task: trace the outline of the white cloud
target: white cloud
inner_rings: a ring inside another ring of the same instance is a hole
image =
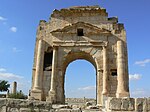
[[[149,97],[150,95],[150,91],[148,90],[140,89],[136,89],[132,91],[131,92],[131,97],[137,97],[135,98],[145,97]]]
[[[7,80],[18,80],[23,78],[23,77],[12,73],[2,72],[0,74],[0,79]]]
[[[84,91],[89,90],[87,91],[91,90],[89,91],[94,90],[96,90],[96,86],[86,86],[88,87],[78,88],[78,90],[86,90]]]
[[[17,49],[18,48],[14,47],[13,46],[12,51],[16,53],[17,52],[21,52],[21,50]]]
[[[19,80],[25,77],[21,76],[11,73],[7,72],[8,71],[4,68],[0,68],[0,80]]]
[[[144,66],[149,63],[150,63],[150,59],[146,59],[142,61],[136,61],[135,64],[140,66]]]
[[[6,21],[7,19],[1,16],[0,17],[0,21]]]
[[[5,72],[7,70],[4,68],[0,68],[0,72]]]
[[[140,80],[142,76],[143,75],[137,74],[132,74],[134,75],[130,74],[129,76],[129,80]]]
[[[10,30],[11,31],[15,33],[16,31],[17,33],[17,27],[11,27]]]

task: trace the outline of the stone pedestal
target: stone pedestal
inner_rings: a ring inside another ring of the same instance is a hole
[[[42,99],[42,90],[31,90],[31,95],[29,99],[33,99],[42,101],[43,97]]]
[[[54,91],[49,91],[49,95],[46,99],[46,101],[53,103],[56,103],[56,92]]]

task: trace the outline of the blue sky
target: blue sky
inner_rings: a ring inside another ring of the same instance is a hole
[[[36,30],[39,23],[39,20],[43,19],[47,21],[49,20],[50,15],[54,9],[58,9],[65,8],[72,6],[85,5],[99,5],[102,7],[106,8],[108,13],[109,13],[109,17],[118,16],[120,23],[124,23],[126,28],[128,45],[129,68],[130,80],[130,91],[132,97],[137,97],[150,96],[150,60],[150,11],[150,0],[88,0],[0,0],[0,79],[4,79],[10,81],[8,82],[17,81],[18,83],[18,89],[22,89],[27,95],[29,89],[31,85],[32,69],[34,48],[36,35]],[[93,66],[88,62],[83,60],[79,60],[71,63],[67,68],[66,79],[66,95],[69,97],[84,97],[82,96],[91,97],[95,97],[95,70]]]

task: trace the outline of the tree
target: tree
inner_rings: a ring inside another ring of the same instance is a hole
[[[10,86],[10,84],[8,84],[8,81],[2,80],[0,80],[0,90],[1,92],[6,91],[7,91]]]

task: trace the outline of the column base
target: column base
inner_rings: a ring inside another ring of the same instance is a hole
[[[54,91],[50,91],[49,94],[49,95],[46,99],[46,101],[53,103],[53,104],[56,103],[56,93]]]
[[[106,100],[107,102],[108,96],[109,95],[102,95],[102,105],[104,108],[105,105]]]
[[[35,90],[31,90],[31,94],[29,98],[29,99],[33,99],[42,101],[42,90],[36,89]]]
[[[97,93],[96,103],[98,106],[102,106],[102,93]]]
[[[129,92],[123,92],[119,93],[116,93],[116,97],[119,98],[126,97],[130,97],[130,96]]]
[[[102,95],[107,96],[108,94],[108,92],[106,91],[102,91]]]

